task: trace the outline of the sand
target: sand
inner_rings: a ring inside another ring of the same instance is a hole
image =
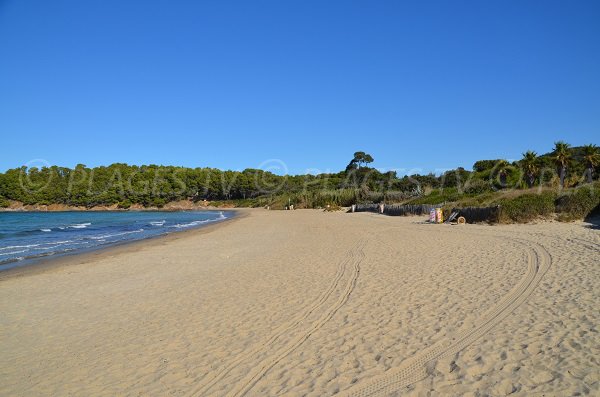
[[[372,214],[327,213],[313,210],[281,211],[254,210],[241,218],[203,232],[187,232],[168,239],[157,239],[96,254],[60,260],[52,266],[0,277],[0,395],[7,396],[289,396],[488,395],[547,396],[596,395],[600,394],[600,231],[584,223],[492,226],[480,225],[453,226],[421,224],[422,218],[389,217]]]

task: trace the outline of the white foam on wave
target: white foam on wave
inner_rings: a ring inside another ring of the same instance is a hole
[[[20,248],[28,248],[37,247],[42,245],[59,244],[64,244],[71,243],[74,241],[72,240],[65,240],[63,241],[55,241],[43,243],[36,244],[22,245],[16,245],[12,246],[0,247],[0,251],[11,249]]]
[[[79,229],[86,228],[92,224],[90,223],[83,223],[79,224],[69,225],[68,228],[72,228]]]
[[[151,220],[150,225],[155,226],[162,226],[164,225],[166,221],[164,220],[160,221],[152,221]]]
[[[4,256],[16,254],[21,253],[27,252],[27,250],[20,250],[18,251],[8,252],[0,253],[0,256]]]
[[[42,245],[55,244],[62,244],[73,243],[73,240],[65,240],[63,241],[56,241],[44,243],[42,243]]]
[[[43,228],[45,229],[40,229],[40,231],[45,232],[51,232],[51,229],[47,229]]]
[[[50,250],[56,248],[57,248],[62,245],[53,245],[55,246],[39,247],[33,249],[35,250]]]
[[[91,236],[90,238],[94,240],[98,240],[102,241],[102,240],[107,238],[120,236],[130,234],[143,232],[145,230],[143,229],[139,229],[139,230],[123,232],[119,233],[109,234],[98,236]]]
[[[212,222],[216,222],[223,219],[226,219],[226,216],[224,216],[223,212],[219,212],[219,217],[214,219],[210,219],[193,221],[188,223],[181,224],[177,224],[167,227],[174,228],[178,228],[178,229],[182,228],[186,228],[194,226],[198,226],[198,225]]]
[[[42,250],[49,250],[55,248],[59,248],[65,244],[69,244],[70,246],[87,244],[90,242],[86,241],[78,242],[66,241],[68,242],[59,242],[45,243],[45,245],[53,244],[55,245],[45,246],[41,247],[43,246],[36,247],[32,249],[37,251]]]
[[[195,221],[188,223],[180,224],[176,224],[168,227],[175,228],[185,228],[193,226],[196,226],[200,224],[210,222],[214,220],[203,220],[201,221]]]
[[[0,251],[9,249],[20,248],[27,248],[36,247],[40,245],[41,244],[31,244],[29,245],[19,245],[3,247],[0,247]]]

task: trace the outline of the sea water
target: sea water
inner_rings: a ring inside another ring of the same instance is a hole
[[[221,211],[203,211],[157,212],[0,212],[0,271],[24,264],[31,263],[34,259],[84,251],[184,230],[222,221],[232,216],[233,212]]]

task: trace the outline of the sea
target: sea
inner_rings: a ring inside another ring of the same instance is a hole
[[[0,212],[0,271],[15,267],[38,262],[40,258],[44,258],[87,251],[190,229],[226,220],[235,214],[231,211],[192,211],[170,212],[151,211],[129,212],[79,212]]]

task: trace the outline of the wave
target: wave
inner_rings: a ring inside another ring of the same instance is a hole
[[[24,245],[16,245],[12,246],[0,247],[0,251],[9,250],[9,249],[30,248],[37,249],[34,247],[39,247],[45,245],[60,244],[58,245],[73,243],[75,242],[72,240],[64,240],[62,241],[55,241],[43,243]]]
[[[5,265],[16,262],[19,262],[25,260],[34,259],[51,256],[58,253],[63,253],[70,252],[75,250],[74,248],[71,248],[60,251],[54,251],[36,254],[10,258],[4,259],[0,259],[0,266]]]
[[[20,251],[6,252],[0,253],[0,256],[13,255],[15,254],[27,252],[29,250],[18,250]]]
[[[25,259],[25,257],[14,257],[16,258],[0,259],[0,266],[2,265],[6,265],[12,263],[21,261]]]
[[[119,233],[109,234],[98,236],[93,236],[89,237],[90,239],[97,240],[102,240],[108,238],[113,237],[130,234],[139,233],[144,231],[144,229],[137,229],[139,230],[123,232]]]
[[[79,224],[69,225],[68,228],[80,229],[85,228],[86,228],[92,224],[90,223],[83,223]]]
[[[69,231],[69,229],[84,229],[93,224],[88,222],[89,223],[84,223],[74,224],[66,226],[50,227],[46,227],[27,230],[21,230],[13,232],[5,233],[1,234],[0,237],[9,236],[28,236],[33,234],[46,233],[52,232],[54,230],[66,232],[64,231]]]
[[[48,228],[44,228],[40,229],[36,228],[37,229],[15,231],[15,232],[10,233],[5,234],[10,237],[20,237],[43,233],[51,231],[52,230]]]
[[[84,223],[76,224],[65,226],[60,226],[57,228],[61,230],[70,229],[81,229],[86,228],[92,224],[92,223],[87,222],[89,223]]]
[[[153,221],[149,222],[150,225],[155,226],[162,226],[167,222],[164,220],[160,221]]]
[[[167,227],[174,228],[186,228],[194,226],[198,226],[198,225],[212,222],[216,222],[226,218],[221,212],[221,216],[217,218],[213,219],[200,220],[194,221],[187,223],[181,224],[177,224],[169,226]]]
[[[70,241],[66,242],[54,242],[44,243],[49,245],[51,246],[45,246],[43,247],[41,246],[33,248],[32,250],[36,251],[43,250],[49,250],[54,248],[58,248],[67,244],[68,244],[68,246],[80,245],[89,244],[89,241],[85,241],[77,242]],[[50,245],[50,244],[54,244],[55,245]]]
[[[39,246],[41,244],[32,244],[28,245],[19,245],[3,247],[0,247],[0,251],[9,249],[20,248],[27,248]]]
[[[42,245],[55,244],[65,244],[72,243],[75,241],[71,240],[65,240],[61,241],[55,241],[44,243],[40,244]]]

